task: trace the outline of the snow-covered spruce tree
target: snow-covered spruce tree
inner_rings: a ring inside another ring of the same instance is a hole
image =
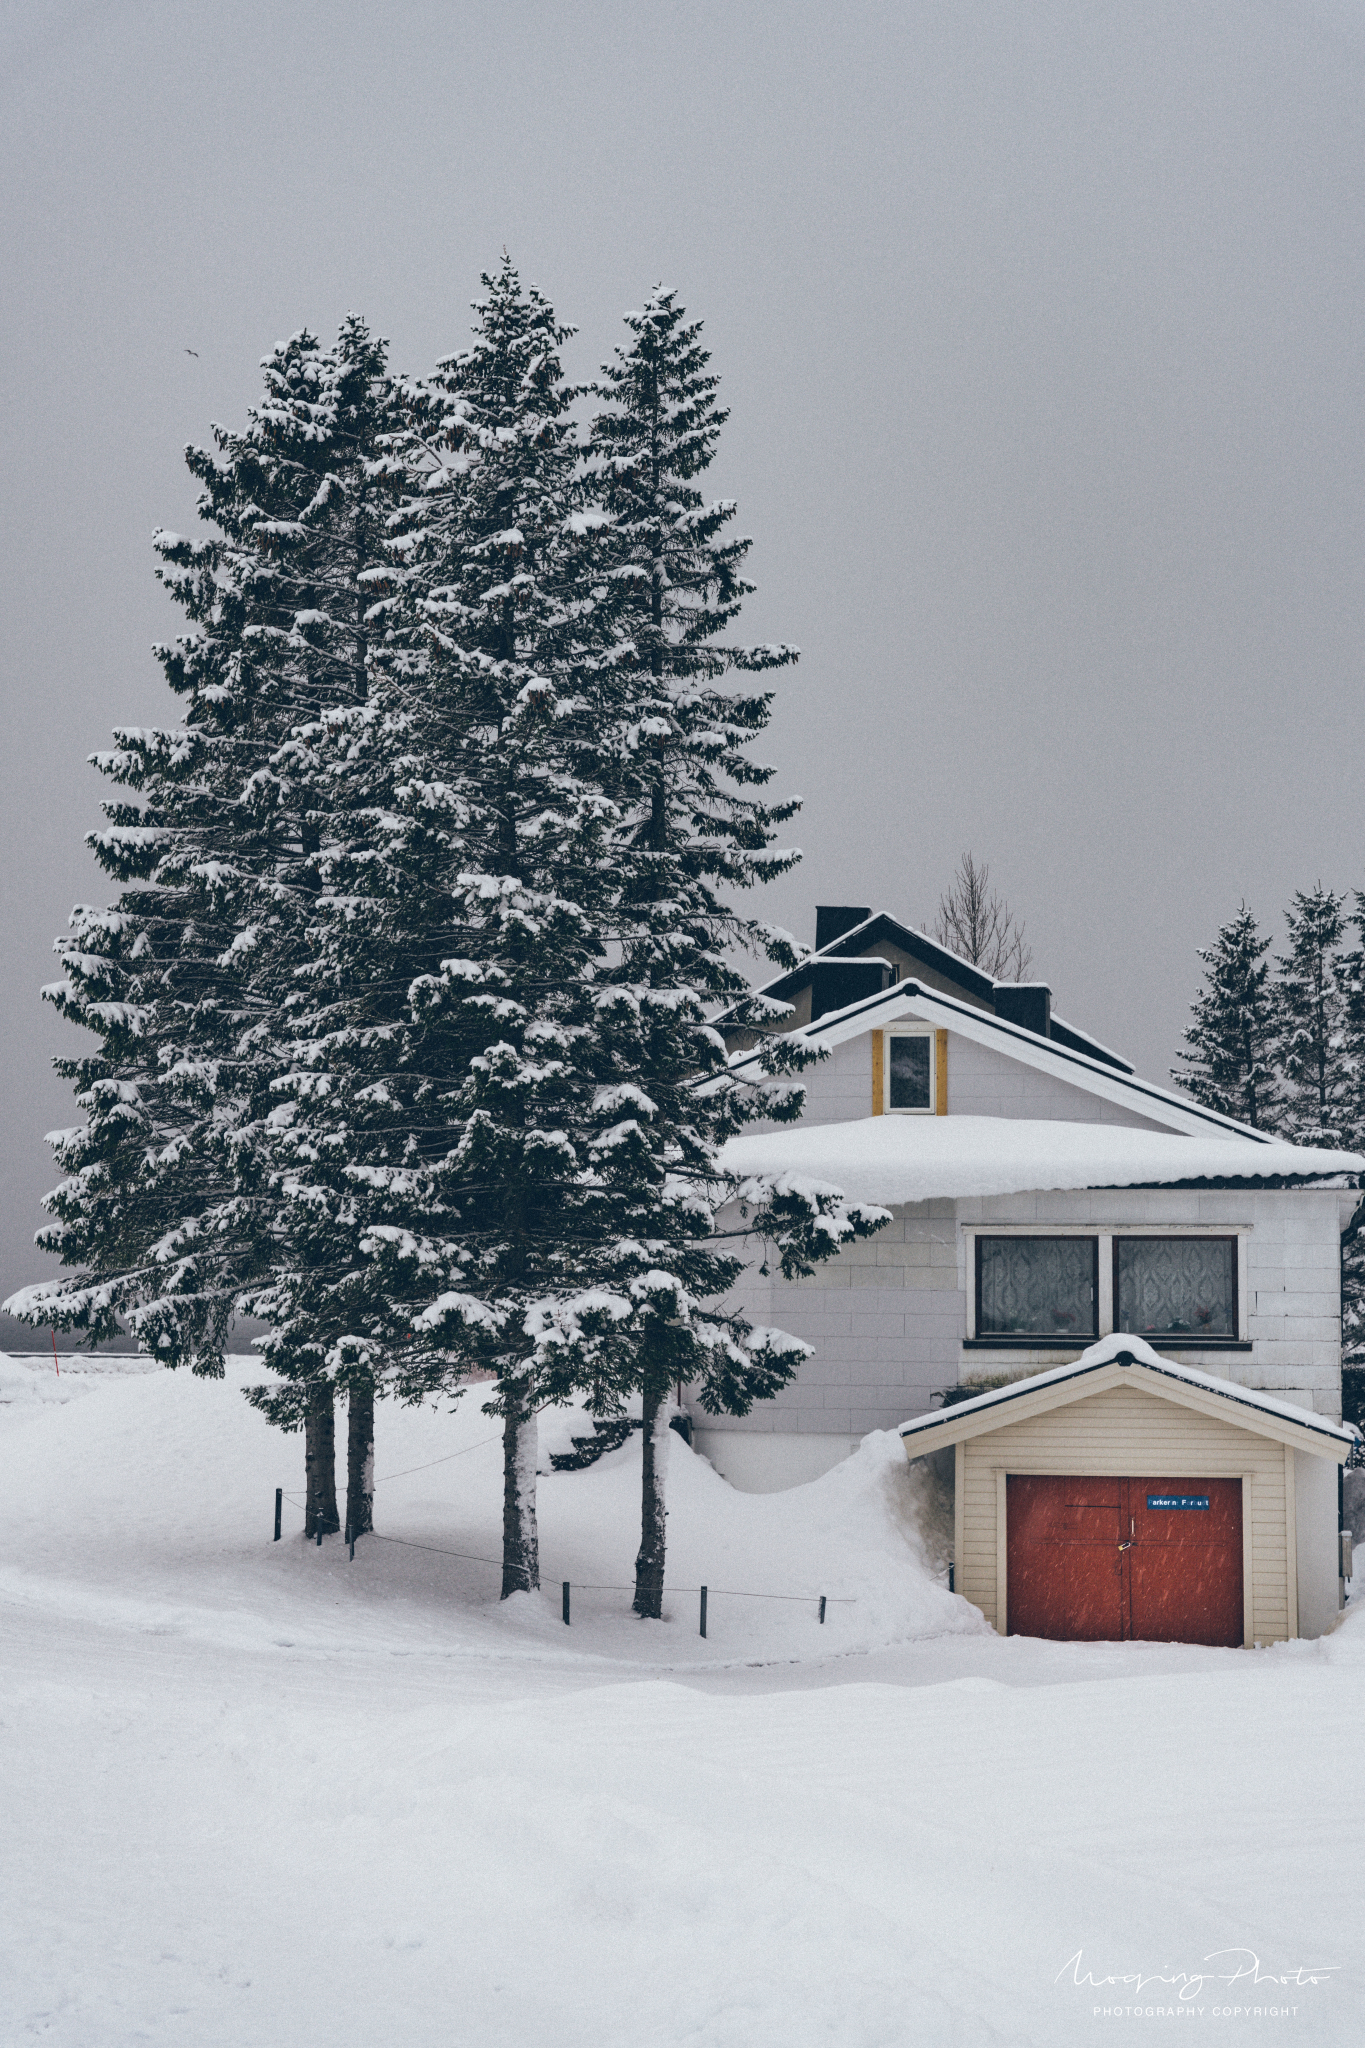
[[[1348,1105],[1342,1122],[1343,1142],[1354,1151],[1365,1149],[1365,893],[1356,890],[1350,922],[1358,943],[1341,953],[1336,964],[1336,977],[1342,1004],[1342,1034]],[[1342,1342],[1344,1359],[1354,1366],[1365,1364],[1365,1233],[1359,1232],[1342,1240]]]
[[[592,1159],[610,1197],[616,1234],[610,1284],[623,1303],[614,1385],[640,1390],[644,1417],[642,1525],[634,1605],[640,1616],[660,1616],[665,1564],[665,1461],[671,1384],[689,1381],[708,1412],[740,1414],[787,1383],[809,1348],[778,1331],[752,1329],[723,1302],[745,1265],[740,1240],[750,1233],[771,1239],[784,1274],[804,1272],[844,1241],[879,1227],[886,1217],[816,1186],[740,1187],[718,1162],[722,1143],[755,1116],[786,1120],[800,1113],[801,1089],[780,1077],[805,1063],[790,1041],[771,1037],[759,1085],[743,1086],[729,1071],[724,1042],[708,1018],[750,1000],[749,985],[731,962],[738,951],[792,965],[791,940],[733,908],[732,894],[785,872],[799,856],[773,847],[775,831],[797,808],[755,796],[772,774],[746,751],[770,720],[771,692],[734,688],[733,675],[777,670],[797,658],[787,645],[735,646],[726,637],[751,586],[741,574],[750,541],[730,535],[733,502],[707,503],[695,485],[712,460],[723,421],[699,323],[689,323],[673,292],[656,289],[641,312],[625,316],[629,338],[593,388],[602,405],[590,429],[602,506],[610,518],[610,581],[619,659],[604,678],[602,771],[619,815],[612,826],[617,871],[611,973],[595,1002],[605,1068]]]
[[[254,1165],[272,1214],[271,1257],[238,1306],[272,1325],[260,1347],[277,1378],[250,1391],[250,1399],[276,1423],[306,1430],[309,1485],[306,1528],[327,1533],[342,1526],[335,1501],[333,1408],[337,1385],[349,1394],[346,1522],[359,1534],[371,1525],[374,1378],[366,1355],[349,1352],[338,1368],[330,1353],[346,1331],[346,1305],[335,1288],[312,1288],[306,1320],[288,1311],[298,1305],[297,1276],[317,1264],[322,1220],[291,1199],[279,1170],[278,1126],[301,1017],[309,1010],[317,968],[316,924],[338,836],[353,849],[372,816],[337,773],[329,738],[333,725],[363,710],[369,698],[376,640],[382,641],[391,570],[389,542],[408,479],[399,441],[405,414],[386,366],[386,346],[350,315],[321,363],[314,414],[313,491],[287,544],[299,586],[290,630],[299,641],[303,688],[296,691],[291,729],[270,763],[288,799],[291,866],[270,880],[273,1004],[248,1044],[261,1080],[261,1116],[253,1131]]]
[[[1318,884],[1312,891],[1296,891],[1285,917],[1290,951],[1277,961],[1275,996],[1278,1019],[1277,1063],[1288,1087],[1281,1124],[1282,1134],[1298,1144],[1338,1148],[1347,1137],[1351,1111],[1352,1076],[1346,1043],[1341,948],[1348,929],[1342,913],[1344,898]]]
[[[15,1298],[14,1312],[107,1339],[123,1321],[162,1363],[219,1375],[227,1325],[277,1256],[277,1218],[260,1162],[282,995],[298,956],[315,846],[305,760],[292,741],[298,725],[356,689],[357,665],[336,624],[336,472],[353,458],[357,420],[347,412],[359,389],[382,383],[382,354],[354,322],[331,357],[303,332],[265,361],[265,395],[240,435],[215,428],[215,451],[187,450],[209,536],[200,542],[160,533],[161,579],[188,616],[188,631],[156,651],[171,689],[187,703],[179,731],[126,731],[96,765],[127,793],[105,806],[109,825],[91,838],[98,860],[123,887],[113,910],[77,910],[71,939],[59,943],[66,978],[48,993],[65,1016],[99,1036],[98,1051],[63,1063],[88,1122],[57,1141],[67,1178],[47,1201],[59,1224],[40,1240],[74,1271]],[[312,1518],[335,1519],[334,1479],[310,1457]]]
[[[582,1163],[596,1088],[592,990],[602,946],[600,904],[609,884],[602,848],[605,799],[580,772],[590,741],[589,701],[582,688],[605,644],[591,564],[594,522],[582,515],[578,457],[559,352],[567,331],[506,260],[478,308],[475,346],[444,362],[427,388],[410,392],[406,459],[422,476],[393,537],[383,645],[375,647],[368,702],[333,715],[316,741],[334,776],[342,811],[327,824],[326,884],[316,902],[307,1000],[302,1002],[276,1138],[279,1179],[303,1256],[275,1279],[267,1306],[282,1331],[304,1343],[325,1301],[338,1319],[320,1366],[334,1373],[359,1365],[404,1396],[459,1386],[471,1370],[492,1371],[505,1440],[504,1594],[536,1587],[535,1408],[574,1386],[587,1338],[564,1342],[565,1306],[601,1266],[600,1236]]]
[[[1220,929],[1211,947],[1197,950],[1205,969],[1204,983],[1191,1006],[1191,1024],[1183,1035],[1189,1051],[1179,1053],[1171,1077],[1203,1105],[1267,1131],[1278,1129],[1282,1097],[1275,1071],[1277,1032],[1274,989],[1265,957],[1271,941],[1260,936],[1253,913],[1242,903],[1236,916]]]

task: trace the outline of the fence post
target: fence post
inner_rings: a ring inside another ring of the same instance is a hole
[[[824,1625],[826,1617],[826,1596],[819,1596],[819,1622]]]
[[[282,1527],[282,1488],[277,1488],[275,1494],[274,1525],[274,1541],[281,1541]]]
[[[349,1552],[349,1559],[353,1562],[355,1551],[355,1540],[352,1525],[348,1522],[346,1526],[345,1537]]]
[[[565,1625],[570,1625],[570,1582],[566,1581],[562,1583],[562,1617]]]
[[[704,1584],[700,1589],[700,1637],[705,1638],[707,1634],[707,1588]]]
[[[320,1528],[316,1531],[316,1547],[322,1547],[322,1532]]]

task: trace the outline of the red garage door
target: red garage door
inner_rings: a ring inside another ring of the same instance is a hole
[[[1241,1481],[1234,1479],[1007,1477],[1007,1582],[1008,1632],[1062,1640],[1154,1640],[1237,1647],[1243,1640],[1242,1520]]]

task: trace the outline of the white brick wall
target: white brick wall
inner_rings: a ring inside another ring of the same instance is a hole
[[[1075,1355],[1074,1351],[964,1351],[969,1276],[964,1225],[1061,1224],[1159,1231],[1174,1224],[1245,1230],[1250,1351],[1173,1351],[1181,1361],[1251,1388],[1274,1393],[1340,1419],[1339,1239],[1343,1196],[1318,1190],[1134,1190],[1044,1193],[928,1203],[900,1209],[879,1236],[847,1248],[805,1281],[790,1283],[750,1268],[731,1298],[756,1322],[780,1326],[816,1346],[790,1388],[746,1417],[707,1424],[729,1429],[859,1436],[874,1428],[890,1428],[930,1407],[930,1394],[974,1373],[1030,1372]]]
[[[954,1033],[948,1034],[948,1114],[1092,1122],[1152,1130],[1168,1129],[1134,1111],[1025,1065],[1021,1061]]]

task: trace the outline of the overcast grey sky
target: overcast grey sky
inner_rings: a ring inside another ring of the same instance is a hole
[[[37,1277],[37,1197],[54,1177],[41,1133],[76,1116],[48,1063],[62,1029],[37,997],[71,904],[108,893],[83,846],[102,792],[85,759],[114,725],[174,717],[148,648],[176,624],[152,577],[151,529],[194,518],[182,446],[242,417],[272,342],[359,309],[414,372],[463,342],[470,300],[504,245],[580,331],[566,366],[586,376],[618,338],[619,316],[661,278],[703,319],[733,415],[714,476],[755,538],[749,633],[802,646],[764,750],[805,804],[802,868],[769,894],[769,914],[811,938],[816,900],[867,902],[921,922],[969,845],[1021,913],[1060,1010],[1163,1077],[1177,1047],[1203,944],[1243,896],[1272,924],[1296,884],[1365,885],[1357,816],[1365,753],[1358,707],[1363,617],[1365,8],[1339,4],[1114,4],[762,4],[754,0],[269,4],[60,4],[5,9],[0,72],[5,420],[0,509],[5,948],[0,1289]]]

